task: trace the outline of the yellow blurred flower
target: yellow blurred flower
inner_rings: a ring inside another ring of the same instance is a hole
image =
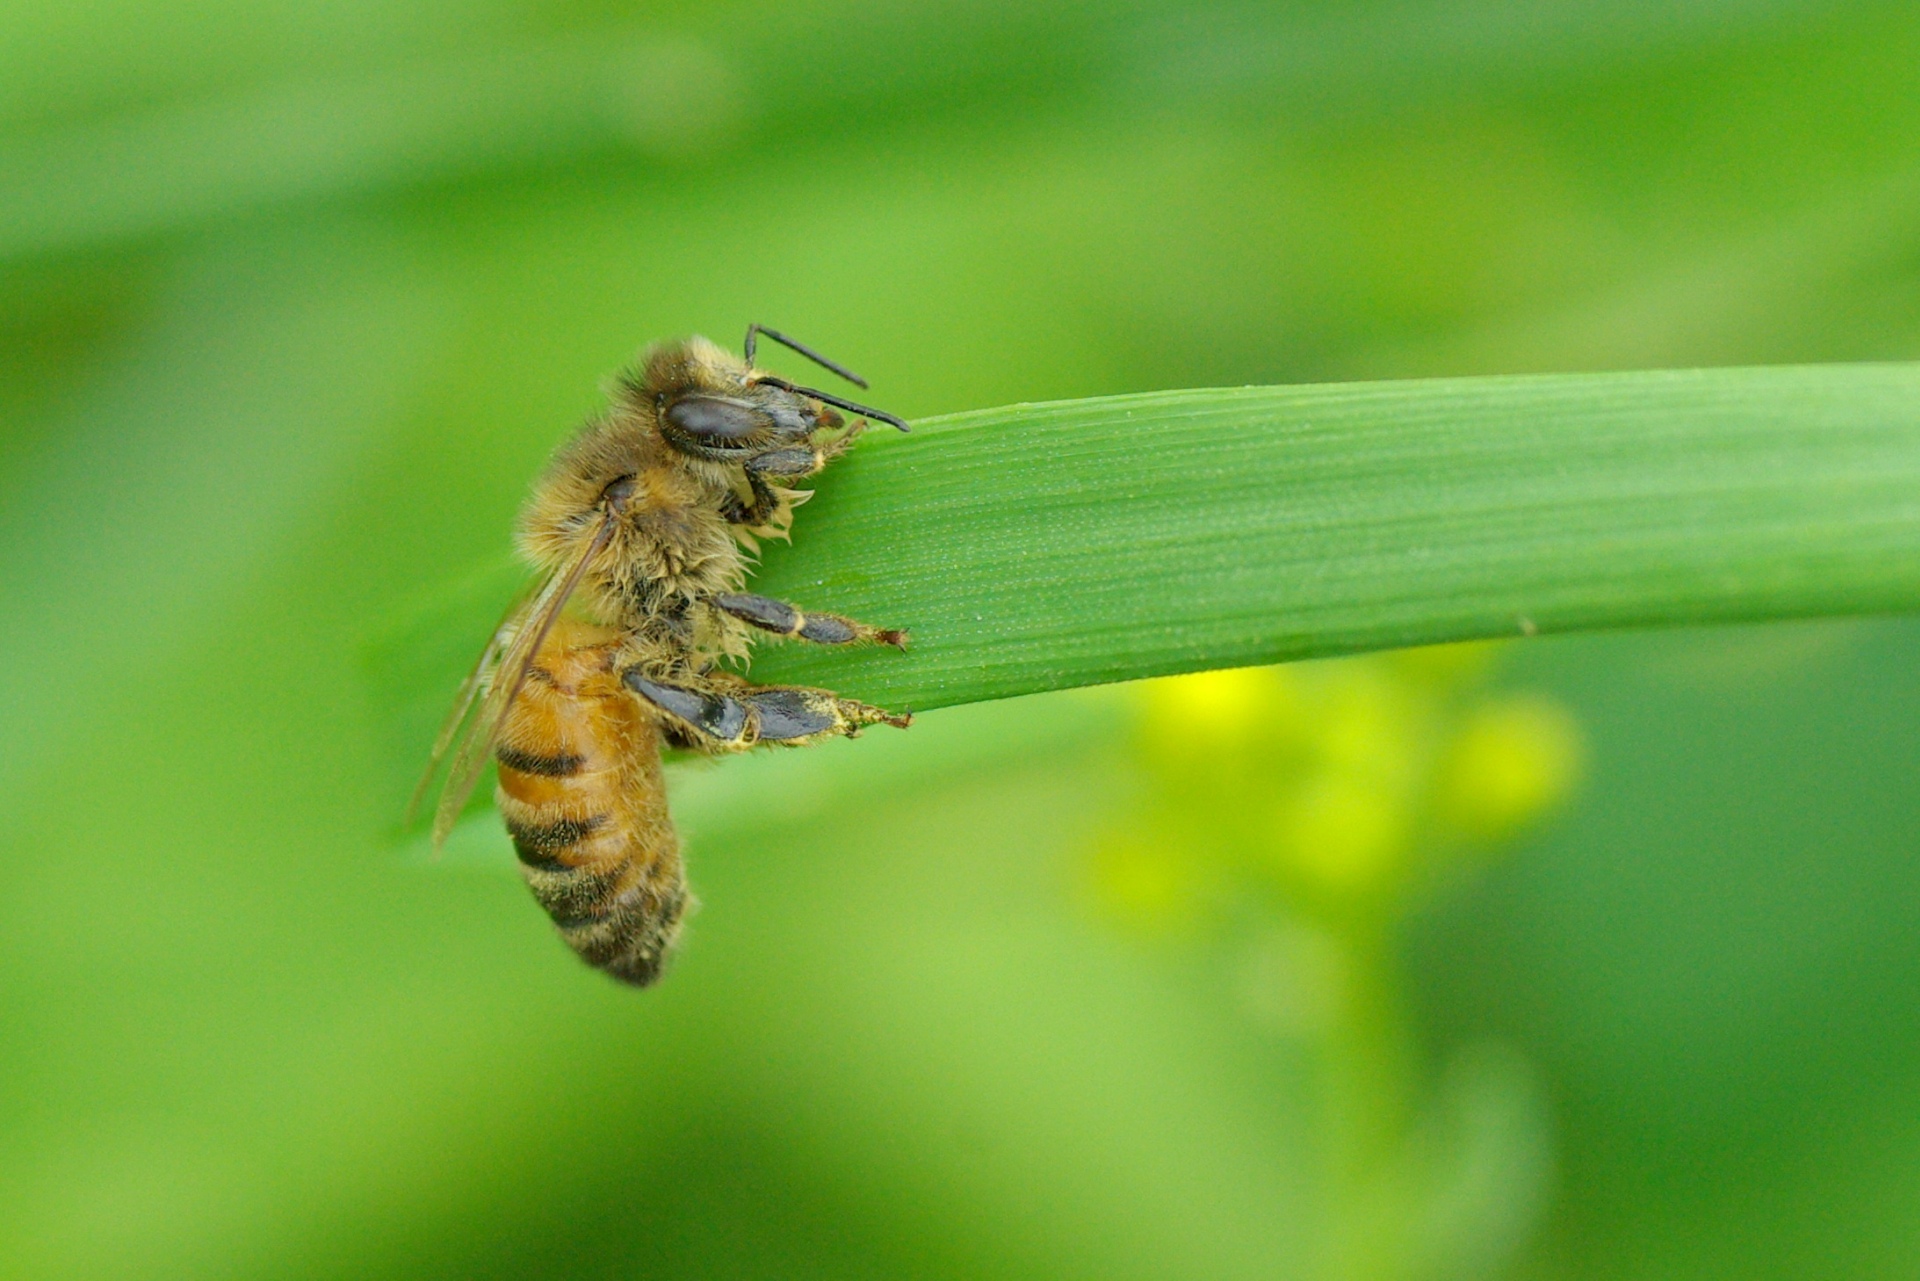
[[[1259,897],[1278,889],[1295,911],[1324,922],[1399,910],[1440,860],[1469,859],[1515,834],[1565,800],[1582,768],[1579,734],[1568,712],[1544,697],[1485,693],[1478,685],[1501,646],[1473,643],[1276,667],[1212,671],[1145,682],[1130,691],[1140,709],[1136,746],[1143,784],[1132,812],[1118,817],[1089,869],[1096,896],[1108,912],[1140,924],[1191,926],[1235,880]]]
[[[1145,734],[1147,742],[1177,750],[1231,751],[1245,747],[1254,738],[1271,733],[1291,719],[1295,698],[1292,676],[1283,668],[1243,668],[1201,672],[1143,682],[1138,688],[1145,707]]]
[[[1472,708],[1454,741],[1441,777],[1440,805],[1444,814],[1466,833],[1486,840],[1509,836],[1567,799],[1582,765],[1582,745],[1577,725],[1562,706],[1536,696],[1511,696]]]
[[[1348,894],[1367,895],[1383,887],[1404,866],[1411,841],[1406,806],[1399,796],[1376,783],[1347,773],[1326,772],[1308,781],[1280,810],[1275,827],[1275,853],[1322,888]]]
[[[1362,658],[1321,665],[1321,685],[1314,744],[1315,754],[1331,768],[1384,781],[1403,780],[1421,756],[1425,738],[1421,723],[1429,712],[1424,699],[1384,663]]]

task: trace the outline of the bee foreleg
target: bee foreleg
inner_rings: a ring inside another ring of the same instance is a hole
[[[731,524],[753,527],[766,525],[779,511],[780,504],[778,496],[763,478],[749,470],[746,476],[753,496],[751,502],[743,502],[735,495],[729,495],[722,507],[722,515]]]
[[[825,465],[829,455],[820,448],[795,446],[770,450],[748,459],[743,466],[750,481],[768,479],[801,479],[818,473]]]
[[[791,604],[756,594],[728,594],[715,597],[712,603],[716,608],[757,628],[778,635],[796,637],[816,643],[834,645],[865,641],[885,644],[904,649],[907,635],[903,630],[878,628],[836,615],[804,612]]]
[[[831,462],[846,453],[865,428],[865,420],[856,420],[853,425],[836,437],[823,444],[786,444],[766,450],[747,459],[743,466],[748,477],[781,480],[801,479],[815,475]],[[828,426],[837,426],[840,421],[836,415]]]

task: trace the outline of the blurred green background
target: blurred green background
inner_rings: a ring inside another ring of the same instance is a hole
[[[531,474],[643,340],[774,322],[868,373],[878,403],[912,416],[1014,401],[1195,385],[1920,355],[1920,12],[1907,0],[1450,0],[1222,6],[938,3],[675,7],[579,0],[24,3],[0,5],[0,795],[9,882],[0,913],[0,1268],[13,1277],[1873,1277],[1910,1274],[1920,1241],[1920,626],[1900,620],[1566,639],[1059,695],[927,714],[911,731],[675,775],[702,910],[671,980],[648,994],[616,989],[571,958],[505,864],[482,854],[422,862],[393,837],[423,744],[395,733],[362,656],[390,621],[498,552]]]

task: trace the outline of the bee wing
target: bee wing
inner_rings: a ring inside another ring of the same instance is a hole
[[[436,848],[444,842],[487,765],[506,713],[521,690],[542,644],[595,558],[607,546],[615,525],[609,513],[572,564],[555,571],[502,625],[488,645],[455,706],[436,749],[434,764],[458,741],[435,812],[432,840]],[[466,714],[478,698],[479,708],[471,717]]]
[[[462,681],[453,704],[441,724],[427,764],[414,790],[406,812],[406,823],[410,826],[417,815],[443,760],[464,728],[472,732],[468,716],[480,694],[486,690],[502,656],[526,617],[545,584],[536,580],[526,584],[517,592],[486,645]]]

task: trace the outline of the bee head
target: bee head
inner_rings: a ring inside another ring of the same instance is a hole
[[[651,350],[638,379],[630,379],[623,390],[653,419],[662,438],[677,451],[696,458],[721,462],[740,462],[773,449],[805,441],[815,433],[843,425],[839,415],[819,401],[780,384],[762,381],[743,361],[701,337]]]
[[[899,418],[812,388],[799,386],[759,369],[701,337],[651,349],[638,372],[623,379],[621,391],[653,419],[662,438],[674,449],[691,457],[720,462],[741,462],[769,451],[807,442],[816,432],[844,427],[843,409],[907,429]],[[778,339],[864,386],[865,381],[784,338]],[[749,354],[757,333],[780,336],[756,326],[749,331]]]

